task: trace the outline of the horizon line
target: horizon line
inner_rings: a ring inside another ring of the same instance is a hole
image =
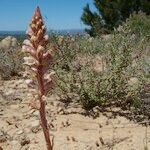
[[[46,31],[61,31],[66,30],[64,31],[71,30],[83,30],[85,29],[77,28],[74,28],[70,29],[50,29]],[[27,30],[0,30],[0,32],[25,32]]]

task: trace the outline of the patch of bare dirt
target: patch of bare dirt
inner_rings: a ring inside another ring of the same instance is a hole
[[[150,148],[150,125],[144,126],[145,122],[137,123],[126,118],[118,113],[114,116],[111,111],[103,112],[99,112],[98,108],[93,108],[93,114],[99,114],[95,117],[89,114],[84,110],[82,109],[80,105],[73,103],[66,106],[65,103],[61,102],[58,97],[53,95],[54,96],[47,97],[47,119],[49,123],[51,138],[55,150],[107,150],[111,149],[116,150],[144,150],[145,147]],[[29,100],[33,98],[23,79],[17,79],[8,81],[0,82],[0,146],[0,150],[46,150],[46,148],[43,133],[40,125],[38,112],[35,110],[31,110],[28,104]],[[118,108],[114,108],[112,112],[118,112]]]

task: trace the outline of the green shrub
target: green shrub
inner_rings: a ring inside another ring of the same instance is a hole
[[[117,30],[119,33],[134,34],[138,35],[139,36],[150,36],[150,17],[149,15],[145,15],[145,13],[141,12],[137,13],[139,14],[132,13],[134,14],[130,15],[130,18],[127,19],[126,22],[125,22],[120,26],[119,26]]]
[[[54,41],[50,46],[55,49],[56,55],[56,60],[54,60],[58,63],[54,65],[54,69],[58,77],[57,84],[57,92],[61,95],[63,95],[63,98],[67,100],[71,100],[75,99],[83,105],[87,109],[91,109],[94,105],[108,106],[113,105],[126,106],[130,105],[138,107],[140,106],[140,93],[145,83],[144,82],[148,80],[149,76],[149,61],[148,57],[149,37],[146,30],[147,30],[148,22],[141,26],[141,20],[145,18],[144,14],[138,14],[137,16],[133,15],[125,24],[112,35],[107,36],[103,36],[99,38],[95,38],[78,36],[73,37],[69,36],[62,37],[56,36]],[[140,20],[138,21],[138,15],[140,16]],[[96,68],[101,67],[101,70]],[[139,33],[140,27],[141,29]]]

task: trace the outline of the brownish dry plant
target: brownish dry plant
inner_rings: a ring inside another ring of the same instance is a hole
[[[41,125],[43,130],[46,142],[47,148],[47,150],[52,150],[52,146],[49,133],[48,125],[46,117],[46,112],[45,108],[46,104],[45,97],[47,93],[51,90],[53,86],[52,73],[48,74],[48,70],[50,65],[52,61],[52,56],[50,52],[46,51],[46,47],[48,42],[48,35],[45,35],[46,31],[39,7],[37,7],[34,14],[32,18],[32,20],[27,31],[28,39],[27,39],[23,42],[23,46],[22,48],[24,52],[28,53],[28,57],[24,57],[25,63],[26,67],[27,66],[25,74],[30,75],[30,79],[26,80],[29,87],[36,90],[37,91],[38,99],[38,101],[33,101],[35,102],[30,105],[34,108],[39,110],[40,117],[41,121]]]

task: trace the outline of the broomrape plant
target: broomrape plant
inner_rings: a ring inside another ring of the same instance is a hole
[[[46,47],[48,43],[48,35],[45,35],[46,31],[39,7],[37,7],[33,16],[31,22],[27,31],[28,39],[26,39],[23,43],[23,48],[22,46],[23,51],[29,54],[28,57],[24,57],[25,63],[23,64],[27,65],[26,74],[31,76],[31,80],[27,80],[27,83],[30,88],[37,90],[38,94],[38,104],[37,101],[30,105],[34,108],[39,110],[40,117],[41,121],[41,125],[43,130],[46,142],[47,148],[47,150],[52,150],[52,145],[50,139],[49,131],[47,122],[46,117],[46,112],[45,108],[46,104],[45,97],[47,93],[51,90],[53,86],[53,82],[52,77],[53,77],[53,73],[48,74],[48,69],[50,65],[52,62],[52,56],[50,52],[46,51]]]

